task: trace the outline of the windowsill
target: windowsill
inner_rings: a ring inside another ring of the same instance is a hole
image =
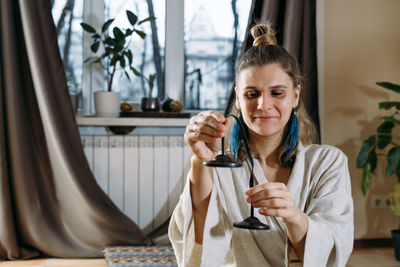
[[[185,118],[163,117],[128,117],[110,118],[106,117],[86,116],[81,115],[77,113],[76,119],[78,126],[90,126],[94,127],[99,126],[99,127],[104,126],[126,126],[149,127],[186,127],[189,122],[190,118]]]

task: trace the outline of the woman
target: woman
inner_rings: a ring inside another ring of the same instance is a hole
[[[278,46],[273,32],[267,25],[259,24],[252,28],[251,33],[254,39],[253,46],[240,58],[236,72],[236,112],[247,127],[246,134],[254,161],[255,186],[249,189],[248,182],[251,170],[248,163],[241,168],[210,168],[202,165],[202,161],[208,161],[217,155],[221,138],[230,130],[229,137],[231,153],[240,160],[247,159],[238,125],[229,128],[229,120],[216,111],[205,111],[192,118],[185,131],[185,140],[193,153],[188,182],[170,221],[169,235],[180,266],[219,266],[223,265],[244,266],[345,266],[352,250],[353,240],[353,208],[349,175],[346,156],[337,148],[326,145],[316,145],[317,138],[315,128],[308,118],[300,101],[301,79],[299,68],[293,57],[283,48]],[[249,216],[249,203],[255,207],[255,216],[272,228],[268,231],[252,231],[234,228],[231,224]]]

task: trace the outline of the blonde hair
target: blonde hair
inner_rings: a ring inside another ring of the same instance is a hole
[[[265,45],[277,45],[277,42],[274,31],[273,32],[272,28],[267,25],[263,24],[257,24],[251,28],[251,34],[254,40],[253,43],[253,48],[254,46]]]

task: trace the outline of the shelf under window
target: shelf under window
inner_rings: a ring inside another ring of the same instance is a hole
[[[130,114],[133,116],[126,117],[112,118],[89,116],[85,116],[77,115],[76,118],[78,126],[125,126],[148,127],[185,127],[189,123],[190,117],[190,113],[183,113],[171,114],[160,112],[161,113],[144,114],[146,113],[138,114]]]

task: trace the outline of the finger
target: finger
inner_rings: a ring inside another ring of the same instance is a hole
[[[272,189],[287,190],[287,188],[285,184],[276,182],[269,182],[265,183],[259,184],[251,188],[244,193],[249,196],[266,189]]]
[[[216,130],[217,131],[222,133],[225,132],[226,127],[226,123],[218,121],[213,116],[209,115],[207,116],[200,116],[194,123],[201,126],[206,125]]]
[[[247,200],[248,203],[253,203],[260,200],[263,200],[275,198],[290,198],[290,192],[285,190],[275,189],[265,189],[263,190],[258,192],[252,195],[248,196],[246,200]]]
[[[285,199],[274,198],[272,199],[263,200],[257,201],[252,203],[252,206],[256,208],[267,208],[272,209],[287,208],[290,206],[290,202]]]
[[[204,125],[198,124],[197,124],[195,128],[195,131],[198,132],[205,134],[207,134],[211,136],[216,136],[214,137],[222,138],[223,137],[225,133],[224,129],[220,130],[216,130],[215,128],[211,127],[207,124],[202,124]]]
[[[211,130],[215,132],[213,135],[217,135],[222,137],[224,134],[226,129],[226,125],[216,122],[214,118],[208,117],[210,118],[199,118],[191,120],[191,122],[187,125],[186,130],[187,131],[191,131],[196,132],[204,130],[209,133],[210,133]]]
[[[221,123],[224,123],[227,119],[224,115],[214,110],[209,110],[211,111],[207,111],[204,113],[212,117],[217,121]]]
[[[284,220],[288,218],[290,216],[290,212],[288,209],[280,208],[276,209],[266,208],[262,208],[258,210],[259,214],[266,216],[268,216],[280,218]]]
[[[222,123],[217,122],[215,119],[209,116],[205,116],[204,114],[200,114],[191,118],[188,125],[187,126],[187,130],[191,130],[196,132],[199,129],[195,127],[200,127],[204,125],[207,125],[211,127],[211,128],[215,128],[217,131],[222,130],[223,130],[226,128],[224,124]]]
[[[220,113],[214,110],[207,110],[209,111],[204,111],[200,113],[199,112],[200,117],[207,118],[213,118],[216,122],[226,124],[229,120],[229,119]]]
[[[219,139],[218,137],[212,136],[204,133],[198,132],[187,132],[189,133],[185,133],[185,139],[186,139],[190,142],[202,141],[208,143],[213,143],[218,141]]]
[[[193,139],[193,138],[198,136],[193,134],[189,135],[189,133],[199,133],[203,134],[208,135],[215,138],[221,138],[225,135],[224,134],[223,132],[219,132],[212,128],[206,125],[193,124],[189,124],[186,128],[186,130],[185,134],[187,133],[186,137],[184,138],[189,138]]]

